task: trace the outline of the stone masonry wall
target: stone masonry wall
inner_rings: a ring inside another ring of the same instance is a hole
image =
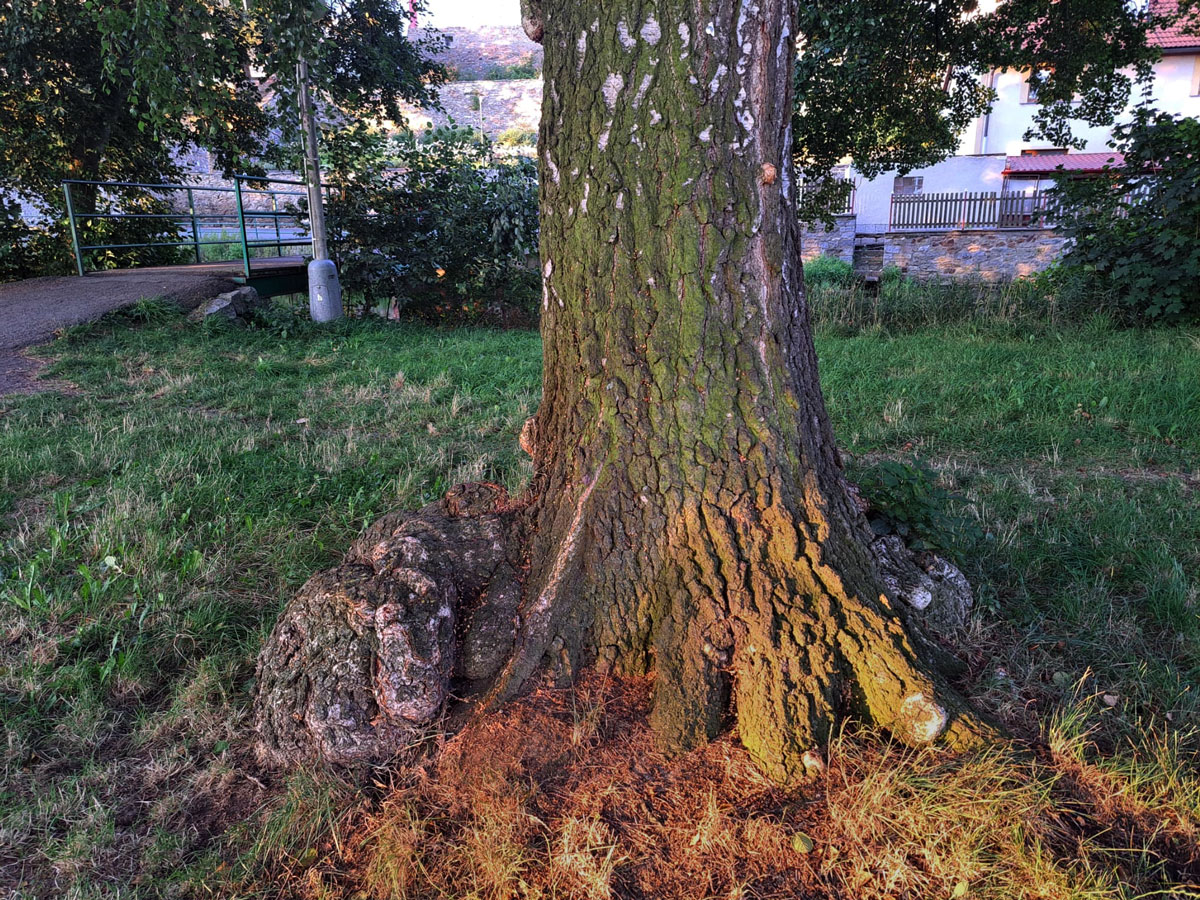
[[[803,261],[808,261],[822,255],[834,256],[848,262],[852,261],[856,235],[856,217],[852,215],[836,216],[832,230],[827,230],[823,222],[803,227],[801,238],[801,253]]]
[[[821,255],[830,255],[849,262],[873,262],[873,270],[894,265],[916,280],[973,279],[1003,281],[1033,274],[1045,269],[1062,255],[1066,239],[1055,231],[1045,229],[975,230],[913,232],[893,232],[856,236],[856,216],[837,216],[833,230],[827,232],[821,224],[804,228],[802,235],[802,258],[807,261]],[[855,245],[865,251],[863,260],[855,260]],[[863,274],[880,274],[875,271]]]
[[[446,65],[452,77],[465,80],[487,79],[495,76],[495,70],[510,66],[533,65],[539,72],[542,68],[543,52],[542,46],[529,40],[522,26],[505,26],[451,27],[440,29],[440,33],[451,39],[448,49],[437,56],[438,61]],[[419,31],[414,37],[420,37]]]
[[[195,190],[192,195],[197,215],[218,215],[236,217],[236,198],[232,192],[216,192],[204,190]],[[272,209],[271,197],[261,191],[255,190],[248,184],[243,184],[243,208],[248,213]],[[226,179],[218,173],[193,174],[187,181],[195,187],[212,187],[232,190],[234,184],[232,179]],[[184,213],[188,208],[186,191],[178,190],[169,193],[170,204],[173,211]],[[268,176],[291,181],[302,180],[302,175],[288,172],[271,172]],[[305,188],[291,185],[274,185],[275,190],[288,194],[305,192]],[[300,198],[280,196],[275,199],[281,212],[287,204],[297,202]]]
[[[482,117],[483,130],[492,139],[507,129],[513,128],[536,133],[540,121],[542,94],[542,79],[520,80],[452,82],[440,88],[439,95],[444,111],[406,107],[404,111],[410,128],[419,131],[428,122],[436,126],[447,124],[451,119],[460,125],[478,128]]]
[[[890,232],[883,236],[884,249],[883,266],[897,266],[916,280],[954,279],[980,279],[990,281],[1003,281],[1033,274],[1045,269],[1061,256],[1066,239],[1055,231],[1043,229],[1024,229],[1020,230],[929,232],[907,233]]]

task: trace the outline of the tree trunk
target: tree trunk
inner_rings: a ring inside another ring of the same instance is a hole
[[[549,666],[567,678],[585,664],[655,677],[654,724],[669,748],[690,749],[732,724],[759,766],[781,782],[803,775],[841,717],[858,713],[909,742],[970,742],[985,730],[935,671],[924,664],[880,578],[866,521],[846,486],[822,397],[802,282],[790,147],[794,5],[791,0],[581,3],[554,0],[523,6],[526,29],[545,44],[544,101],[539,145],[543,281],[544,397],[525,438],[535,460],[535,478],[521,508],[528,562],[519,606],[498,676],[474,680],[494,705],[520,691]]]
[[[788,1],[661,0],[656,3],[542,3],[545,93],[539,146],[543,275],[544,395],[534,428],[536,511],[519,646],[497,689],[501,698],[521,688],[553,647],[572,668],[594,659],[623,673],[654,672],[656,729],[673,747],[689,748],[717,734],[733,711],[742,741],[764,768],[782,779],[799,773],[804,752],[825,742],[841,712],[852,706],[911,741],[964,737],[976,728],[944,685],[923,671],[875,571],[866,522],[847,492],[821,392],[801,273],[790,146],[794,5]]]

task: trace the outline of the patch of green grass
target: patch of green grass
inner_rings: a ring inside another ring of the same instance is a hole
[[[896,336],[879,333],[818,337],[824,389],[839,440],[851,457],[851,476],[876,474],[885,461],[918,455],[933,465],[948,490],[967,496],[984,537],[959,552],[986,613],[975,638],[988,654],[976,669],[973,687],[1004,719],[1032,730],[1084,680],[1089,689],[1116,700],[1103,710],[1101,736],[1115,747],[1130,735],[1200,727],[1200,570],[1200,339],[1183,329],[1125,330],[1095,320],[1076,326],[969,324]]]
[[[266,794],[249,753],[246,718],[257,650],[284,602],[311,574],[335,562],[361,528],[390,508],[420,506],[462,480],[492,480],[517,491],[529,475],[515,436],[539,399],[540,347],[537,335],[357,321],[317,328],[279,312],[254,328],[190,327],[171,311],[150,302],[93,327],[74,329],[50,350],[57,358],[48,375],[77,385],[77,392],[0,399],[0,849],[0,885],[17,884],[33,896],[162,896],[219,876],[227,828],[243,823],[243,846],[296,858],[339,828],[344,786],[295,777],[272,815],[256,819]],[[931,464],[946,489],[966,496],[980,529],[964,556],[980,600],[966,690],[1021,733],[1047,732],[1056,753],[1096,780],[1134,772],[1144,805],[1195,817],[1196,781],[1179,774],[1196,761],[1200,671],[1200,342],[1180,328],[1122,332],[1100,322],[1067,326],[1002,323],[965,324],[898,335],[822,333],[818,340],[825,394],[852,473],[916,453]]]
[[[197,328],[146,307],[60,341],[51,375],[73,381],[79,391],[0,401],[0,673],[0,716],[5,736],[0,804],[0,842],[29,863],[31,883],[83,887],[144,873],[155,881],[201,846],[188,798],[239,747],[257,649],[284,601],[312,573],[336,561],[356,532],[389,508],[422,506],[462,480],[493,480],[517,489],[528,475],[514,438],[537,402],[540,353],[535,333],[450,332],[361,322],[320,329],[293,322],[286,340],[274,329]],[[157,834],[178,837],[176,851],[156,855]],[[155,858],[164,868],[146,873],[142,860]]]
[[[1200,444],[1200,335],[1182,330],[1121,330],[1099,319],[1077,326],[961,325],[893,336],[882,332],[845,337],[819,336],[822,381],[840,444],[852,453],[902,450],[908,445],[924,456],[970,453],[992,465],[1020,460],[1057,466],[1120,466],[1175,469],[1194,466]]]
[[[951,279],[940,281],[910,279],[893,267],[885,268],[877,283],[867,284],[857,278],[848,262],[824,255],[804,264],[809,306],[817,328],[846,336],[869,330],[903,332],[939,328],[970,323],[992,325],[1078,324],[1095,315],[1114,320],[1130,315],[1113,293],[1099,293],[1070,270],[1052,269],[1027,278],[1004,282]]]

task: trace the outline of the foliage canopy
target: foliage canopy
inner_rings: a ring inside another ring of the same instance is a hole
[[[1064,230],[1072,242],[1063,263],[1066,267],[1081,270],[1093,289],[1111,289],[1138,315],[1152,319],[1200,318],[1200,160],[1200,121],[1140,108],[1132,121],[1114,128],[1114,146],[1124,154],[1124,166],[1107,169],[1103,178],[1061,180],[1056,190],[1061,199]]]
[[[1165,17],[1121,0],[1006,0],[986,13],[975,0],[839,0],[800,5],[800,52],[796,67],[794,149],[797,169],[822,188],[805,190],[805,218],[823,218],[841,203],[846,189],[827,177],[848,156],[867,178],[893,168],[903,172],[940,161],[957,149],[964,128],[995,99],[984,77],[995,68],[1021,69],[1036,72],[1038,104],[1033,132],[1055,145],[1072,146],[1071,121],[1109,126],[1128,105],[1138,83],[1147,79],[1158,53],[1145,40],[1149,28],[1179,16]]]
[[[65,178],[149,182],[180,179],[182,155],[196,148],[208,150],[225,174],[297,162],[295,64],[304,56],[327,119],[401,118],[400,102],[429,104],[445,72],[429,58],[444,42],[434,34],[409,42],[405,36],[409,4],[391,0],[251,0],[232,4],[215,0],[38,0],[1,0],[0,5],[0,193],[18,194],[41,212],[52,232],[62,211],[61,183]],[[49,236],[21,234],[12,205],[5,207],[6,256],[12,265],[44,245]],[[96,193],[82,188],[76,201],[84,213],[95,208]]]
[[[412,42],[405,37],[410,4],[389,0],[250,0],[235,5],[212,0],[41,0],[0,0],[0,191],[20,193],[53,220],[60,205],[59,184],[65,178],[153,181],[180,177],[179,151],[209,149],[224,172],[255,167],[252,162],[294,164],[295,62],[304,55],[332,118],[349,123],[400,118],[401,101],[428,105],[447,73],[431,59],[445,40],[428,30]],[[983,75],[995,67],[1030,68],[1039,86],[1035,130],[1053,144],[1070,144],[1070,120],[1109,125],[1127,104],[1138,82],[1148,76],[1156,51],[1146,46],[1145,35],[1162,17],[1122,0],[1009,0],[984,13],[973,0],[822,0],[800,6],[794,133],[796,162],[809,180],[824,186],[805,193],[806,216],[816,219],[837,205],[845,188],[825,177],[849,156],[865,176],[930,164],[953,152],[963,128],[993,100]],[[16,212],[7,208],[9,261],[28,258],[47,236],[17,235]]]

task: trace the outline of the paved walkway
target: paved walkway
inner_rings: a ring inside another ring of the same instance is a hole
[[[148,297],[162,297],[176,302],[188,309],[237,285],[231,279],[242,270],[239,262],[218,262],[198,265],[98,272],[84,277],[45,277],[0,285],[0,395],[36,391],[34,379],[40,364],[24,355],[21,349],[51,340],[59,329],[97,319],[106,313]],[[296,266],[300,258],[254,260],[254,272]]]

